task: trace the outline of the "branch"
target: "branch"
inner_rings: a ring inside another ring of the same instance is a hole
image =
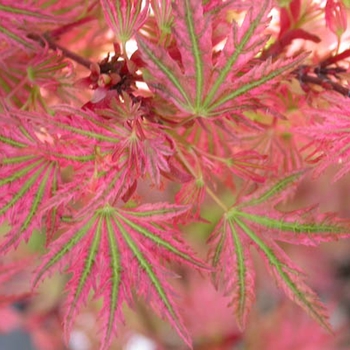
[[[60,50],[63,54],[66,57],[71,59],[77,63],[89,69],[92,63],[91,61],[84,58],[73,52],[58,44],[50,38],[49,34],[45,34],[41,36],[37,34],[30,33],[32,34],[28,34],[28,38],[38,42],[41,46],[45,47],[47,45],[50,49],[55,50]]]
[[[328,90],[333,90],[343,95],[343,96],[350,97],[350,90],[347,88],[343,86],[338,83],[332,81],[327,78],[322,78],[311,76],[307,74],[298,77],[300,82],[306,83],[310,83],[316,85],[322,86],[324,88]]]
[[[318,85],[327,90],[332,90],[337,92],[343,95],[343,96],[350,97],[350,89],[344,86],[337,82],[333,81],[330,77],[337,79],[340,78],[336,75],[339,73],[346,72],[345,68],[338,67],[332,68],[327,68],[322,62],[321,65],[313,69],[309,66],[305,65],[301,66],[293,72],[297,77],[303,88],[303,84],[311,84]]]

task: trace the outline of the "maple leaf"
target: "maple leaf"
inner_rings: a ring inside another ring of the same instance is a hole
[[[0,164],[1,178],[0,185],[3,195],[0,202],[0,219],[2,224],[6,218],[12,227],[10,231],[7,235],[6,241],[2,243],[1,248],[2,252],[8,250],[12,245],[17,246],[20,240],[28,240],[31,231],[34,227],[41,226],[41,217],[35,215],[44,199],[50,197],[57,187],[59,179],[58,168],[54,163],[42,156],[41,152],[37,149],[37,153],[28,143],[33,140],[28,130],[21,126],[19,134],[8,137],[1,136],[1,142],[13,146],[19,150],[14,154],[1,157]],[[30,147],[32,152],[25,152],[26,147]]]
[[[125,53],[125,43],[132,38],[135,33],[143,24],[147,18],[149,5],[149,0],[145,0],[144,5],[142,0],[117,0],[113,1],[109,0],[101,0],[101,4],[103,9],[106,21],[109,26],[113,31],[116,35],[117,41],[121,43],[124,49],[124,55]]]
[[[67,313],[65,319],[65,326],[66,338],[77,313],[87,299],[90,289],[95,290],[96,296],[104,296],[103,306],[100,313],[103,333],[101,349],[108,349],[112,334],[117,330],[117,321],[122,319],[122,305],[124,301],[132,305],[132,290],[137,288],[137,294],[146,298],[150,306],[160,315],[166,318],[188,345],[192,342],[183,324],[172,295],[173,291],[165,277],[167,273],[162,262],[172,260],[189,266],[198,270],[206,270],[206,265],[196,258],[181,238],[179,231],[168,226],[167,222],[185,213],[189,207],[167,204],[168,203],[147,204],[131,209],[118,208],[106,203],[97,207],[87,215],[80,217],[79,213],[65,228],[65,232],[54,242],[50,245],[48,253],[43,257],[41,265],[37,270],[34,285],[54,269],[69,266],[68,270],[73,276],[68,284]]]
[[[319,301],[317,296],[304,282],[304,274],[289,258],[276,242],[277,241],[314,246],[322,242],[336,240],[342,237],[348,237],[349,226],[345,221],[337,220],[330,214],[314,214],[314,208],[285,213],[277,210],[275,206],[292,190],[296,183],[303,175],[305,171],[299,171],[283,178],[271,185],[264,187],[258,192],[245,197],[239,197],[236,203],[226,212],[210,237],[211,257],[213,265],[217,270],[213,277],[215,284],[221,286],[225,294],[230,296],[237,320],[241,328],[245,326],[249,312],[255,297],[254,288],[254,275],[253,261],[250,250],[251,245],[259,252],[279,287],[295,302],[305,310],[326,329],[330,330],[324,306]]]
[[[128,96],[124,105],[117,99],[111,99],[109,107],[81,110],[62,105],[54,106],[53,110],[58,112],[55,118],[47,118],[47,129],[53,132],[60,130],[64,133],[80,135],[85,138],[85,143],[92,141],[100,156],[100,166],[104,166],[104,172],[115,172],[120,170],[124,172],[125,186],[149,175],[150,181],[159,187],[161,182],[161,174],[170,172],[169,159],[174,153],[174,142],[159,123],[154,123],[143,118],[145,112],[138,103],[132,104]],[[100,181],[102,187],[104,183]]]
[[[66,78],[72,74],[72,64],[66,60],[65,60],[63,56],[57,53],[51,53],[47,52],[48,48],[44,48],[46,49],[38,53],[30,62],[26,62],[26,66],[27,76],[30,83],[39,85],[44,88],[53,92],[58,88],[60,84],[67,84]],[[62,70],[66,70],[66,74],[62,74]],[[60,77],[62,81],[60,83],[59,79]]]
[[[52,232],[57,228],[59,214],[62,214],[62,208],[58,206],[52,208],[48,211],[43,210],[43,204],[53,198],[62,184],[61,169],[70,165],[75,165],[90,159],[83,147],[77,146],[77,139],[62,139],[50,135],[41,127],[32,125],[28,122],[23,123],[19,118],[26,121],[26,117],[30,118],[32,113],[21,111],[11,110],[1,119],[0,140],[1,149],[0,160],[0,187],[2,194],[0,201],[0,224],[7,221],[11,228],[0,245],[0,249],[3,253],[16,246],[22,241],[27,241],[33,229],[46,226],[47,232]]]
[[[39,51],[32,57],[24,55],[23,60],[18,60],[19,53],[17,52],[0,60],[1,69],[0,78],[4,83],[0,86],[1,91],[0,94],[7,97],[6,98],[22,108],[23,110],[30,109],[34,106],[46,105],[44,97],[45,93],[49,93],[51,98],[55,96],[69,100],[71,96],[66,89],[69,84],[72,77],[72,65],[63,56],[56,53],[50,53],[48,46]],[[15,63],[11,62],[15,59]],[[7,68],[11,65],[11,69]]]
[[[337,181],[350,171],[350,136],[349,132],[350,122],[350,113],[348,107],[348,99],[340,96],[329,95],[326,100],[333,104],[326,109],[310,109],[306,112],[313,117],[313,123],[303,127],[295,127],[294,130],[298,133],[304,135],[310,139],[310,143],[303,149],[308,151],[307,160],[315,163],[314,177],[320,176],[330,165],[341,165],[341,167],[334,176],[333,181]]]
[[[35,43],[28,37],[28,28],[30,31],[30,26],[39,22],[42,24],[55,23],[63,23],[63,18],[59,16],[56,16],[41,9],[36,4],[16,3],[14,5],[13,1],[4,0],[0,5],[0,17],[1,21],[0,30],[0,37],[8,42],[21,48],[33,50],[35,47]]]
[[[187,119],[194,116],[207,117],[222,115],[240,109],[239,105],[252,96],[248,93],[254,90],[254,94],[271,88],[271,83],[276,77],[300,63],[306,56],[295,59],[287,59],[257,63],[251,68],[251,61],[264,46],[267,39],[263,33],[268,23],[268,14],[271,9],[271,1],[265,0],[260,7],[255,5],[248,11],[241,26],[233,22],[231,29],[227,35],[225,45],[214,61],[213,54],[211,15],[203,13],[202,1],[196,0],[187,0],[173,3],[174,23],[172,29],[180,55],[178,60],[174,59],[166,49],[155,44],[138,34],[136,38],[138,46],[146,65],[144,72],[144,79],[153,91],[164,98],[173,102]]]
[[[154,13],[155,20],[157,24],[156,26],[152,25],[157,29],[158,33],[157,38],[159,43],[165,42],[167,37],[171,34],[171,29],[173,22],[173,17],[171,4],[171,0],[150,0],[151,7]]]
[[[341,1],[333,0],[327,0],[325,8],[325,18],[327,27],[334,33],[336,34],[339,40],[342,34],[346,31],[347,25],[347,18],[346,7]]]
[[[269,156],[268,158],[269,166],[276,170],[278,174],[288,173],[294,170],[302,168],[303,162],[302,156],[299,150],[300,140],[295,136],[299,136],[291,131],[292,127],[288,126],[285,122],[274,119],[270,124],[260,124],[265,128],[264,133],[260,130],[253,132],[246,130],[242,132],[242,139],[253,149]]]

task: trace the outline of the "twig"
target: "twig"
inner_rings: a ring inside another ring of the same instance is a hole
[[[92,62],[67,49],[53,41],[48,34],[41,36],[37,34],[29,34],[28,37],[33,40],[38,42],[38,43],[44,47],[47,45],[50,49],[55,50],[60,50],[63,54],[66,57],[71,59],[77,63],[87,68],[89,70],[92,63]]]

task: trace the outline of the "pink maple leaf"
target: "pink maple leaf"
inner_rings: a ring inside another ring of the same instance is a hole
[[[313,119],[312,123],[303,127],[295,127],[295,131],[300,134],[305,135],[310,141],[308,145],[303,148],[307,153],[307,158],[310,162],[315,163],[314,176],[320,176],[330,165],[341,165],[341,167],[336,173],[333,179],[335,182],[350,171],[350,137],[348,132],[350,125],[350,112],[348,106],[348,102],[347,98],[340,97],[330,94],[327,99],[333,105],[325,109],[309,109],[308,113]]]
[[[46,225],[49,240],[50,232],[54,232],[59,223],[59,217],[63,212],[62,206],[53,207],[48,210],[43,210],[44,203],[51,200],[63,185],[61,171],[64,167],[76,165],[89,159],[88,150],[83,146],[78,145],[77,140],[48,133],[43,127],[28,122],[27,118],[33,118],[34,114],[9,110],[10,127],[5,119],[1,121],[0,140],[1,145],[0,166],[0,187],[3,194],[0,199],[0,223],[7,221],[11,227],[1,245],[1,250],[6,251],[17,246],[19,242],[28,240],[34,228],[39,229]],[[21,119],[27,121],[22,123]]]
[[[138,34],[136,38],[142,57],[146,64],[144,75],[145,80],[152,90],[167,100],[171,101],[179,109],[178,116],[183,119],[190,120],[197,117],[212,117],[232,114],[237,110],[239,105],[250,99],[250,92],[256,94],[271,88],[271,84],[275,77],[297,65],[305,56],[295,59],[272,62],[266,61],[252,66],[251,61],[264,46],[267,39],[263,33],[268,21],[268,14],[271,9],[271,2],[267,0],[259,6],[252,6],[246,15],[241,26],[234,22],[227,34],[224,48],[214,57],[213,52],[211,17],[203,12],[202,2],[195,0],[188,0],[181,3],[173,2],[174,20],[173,33],[176,41],[179,54],[175,58],[165,48],[155,44]]]
[[[247,318],[255,297],[254,286],[254,272],[251,246],[257,250],[266,264],[269,271],[277,284],[290,298],[304,309],[326,329],[330,329],[327,319],[325,309],[314,292],[304,283],[305,275],[290,259],[276,242],[277,241],[314,246],[320,243],[335,240],[341,237],[348,237],[348,222],[337,220],[334,216],[326,214],[315,214],[313,209],[285,213],[278,211],[275,207],[292,189],[304,172],[299,171],[284,177],[273,184],[268,184],[256,192],[247,196],[240,196],[235,204],[224,215],[212,234],[210,239],[211,251],[210,255],[214,266],[217,270],[213,275],[215,284],[222,287],[224,293],[230,297],[238,323],[241,328],[245,326]]]
[[[35,42],[28,36],[28,32],[32,27],[34,34],[39,20],[43,24],[57,24],[63,22],[63,17],[54,15],[46,10],[42,10],[37,4],[23,3],[14,3],[13,1],[3,0],[0,9],[0,37],[8,42],[21,48],[34,50]]]
[[[171,205],[166,203],[148,204],[132,209],[126,209],[118,208],[106,203],[80,218],[78,213],[74,220],[64,227],[65,231],[58,239],[49,246],[49,252],[44,256],[41,264],[37,271],[34,284],[43,278],[54,269],[62,268],[68,265],[68,269],[73,275],[67,286],[68,295],[67,302],[67,311],[65,319],[65,329],[66,337],[79,310],[86,301],[90,290],[94,290],[96,296],[102,296],[104,300],[100,314],[103,330],[101,349],[108,349],[112,334],[117,331],[117,322],[122,319],[122,305],[125,300],[129,305],[133,303],[133,290],[137,289],[137,294],[145,298],[149,305],[160,315],[166,318],[187,344],[191,343],[190,338],[183,324],[179,313],[173,299],[173,290],[165,277],[168,273],[164,266],[164,261],[173,260],[199,270],[205,270],[206,266],[194,256],[192,252],[182,240],[179,231],[167,225],[168,220],[178,217],[186,212],[189,208],[183,206]]]
[[[147,18],[149,5],[149,0],[146,0],[144,4],[142,0],[118,0],[114,1],[108,0],[102,0],[101,3],[104,13],[106,21],[115,34],[118,42],[121,43],[124,50],[123,54],[125,55],[125,43],[130,40],[139,28],[143,25]]]

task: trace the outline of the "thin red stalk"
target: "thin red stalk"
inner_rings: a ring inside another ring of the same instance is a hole
[[[350,57],[350,49],[347,49],[341,53],[331,57],[327,59],[322,62],[321,62],[320,66],[322,67],[326,67],[330,65],[345,59],[349,57]]]

